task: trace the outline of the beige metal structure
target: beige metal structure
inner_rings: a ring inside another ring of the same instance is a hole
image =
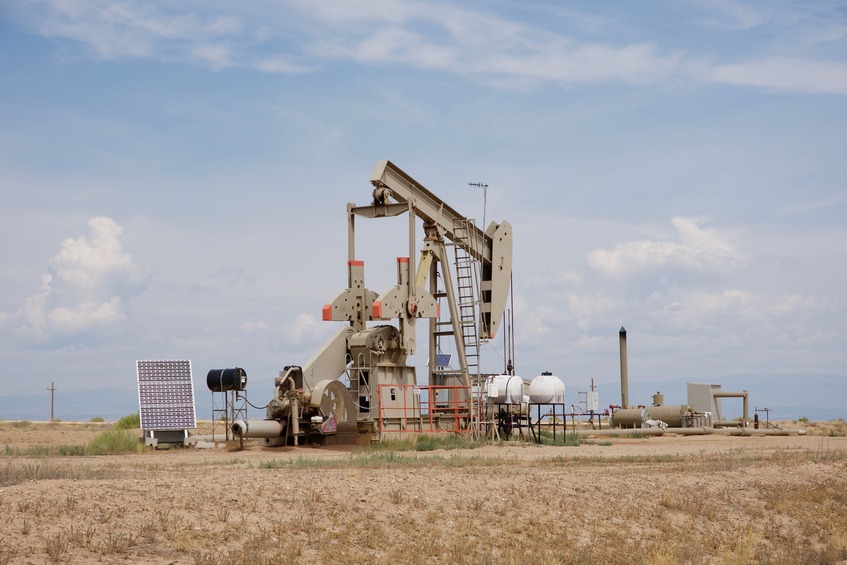
[[[743,398],[742,407],[742,416],[741,427],[747,427],[750,425],[749,412],[749,403],[748,398],[749,394],[746,390],[738,392],[736,391],[727,391],[715,390],[712,392],[714,399],[727,398]],[[716,425],[724,425],[724,422],[717,422]]]
[[[512,229],[508,222],[491,222],[484,232],[390,161],[379,161],[371,175],[372,201],[366,205],[348,204],[348,286],[323,307],[323,320],[347,322],[305,365],[285,367],[276,380],[274,394],[267,407],[267,423],[237,422],[240,436],[263,438],[268,444],[297,443],[301,438],[318,439],[346,433],[369,438],[379,430],[391,432],[418,431],[423,425],[415,387],[418,383],[415,368],[406,361],[418,349],[418,319],[428,319],[429,384],[445,386],[445,404],[460,406],[450,417],[464,429],[470,428],[477,417],[473,409],[471,385],[479,380],[479,343],[494,337],[502,322],[511,280],[512,256]],[[399,216],[408,213],[408,257],[397,258],[397,284],[380,294],[365,287],[364,263],[356,257],[356,218],[374,219]],[[441,368],[435,363],[438,338],[452,336],[458,367],[452,371]],[[421,220],[424,238],[420,253],[416,253],[416,226]],[[438,301],[445,300],[448,312],[442,313]],[[337,379],[348,376],[349,387]],[[448,246],[454,250],[451,262]]]
[[[625,409],[629,408],[628,389],[628,372],[627,349],[627,333],[624,327],[622,326],[619,332],[619,349],[620,361],[621,383],[621,408]]]
[[[688,390],[688,402],[695,410],[712,412],[715,426],[737,426],[738,422],[727,422],[724,417],[722,407],[722,398],[742,398],[742,417],[741,426],[746,427],[750,425],[749,410],[749,391],[721,391],[721,385],[717,384],[695,383],[690,382],[687,384]]]

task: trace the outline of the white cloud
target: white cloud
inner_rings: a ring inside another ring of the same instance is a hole
[[[559,278],[560,281],[565,284],[575,285],[583,283],[583,275],[574,271],[569,270],[562,273]]]
[[[297,346],[312,342],[319,344],[337,325],[318,320],[315,316],[305,313],[301,313],[296,318],[293,323],[287,324],[283,331],[287,345]]]
[[[847,194],[842,193],[810,201],[799,204],[786,207],[779,211],[780,216],[788,216],[798,214],[804,214],[816,211],[822,209],[826,209],[837,206],[841,206],[847,203]]]
[[[576,323],[576,326],[581,329],[587,328],[594,320],[607,318],[616,311],[619,310],[621,305],[620,301],[600,293],[588,295],[583,295],[575,293],[570,293],[567,298],[568,311]]]
[[[97,58],[109,60],[124,58],[153,58],[163,60],[188,60],[220,68],[231,64],[226,42],[241,37],[245,26],[237,17],[204,15],[192,12],[174,11],[154,2],[144,2],[97,0],[85,0],[69,3],[58,0],[45,0],[31,3],[24,15],[41,34],[75,40],[87,46]]]
[[[703,334],[726,341],[730,347],[732,343],[744,343],[751,349],[767,349],[769,343],[792,348],[800,345],[800,341],[829,340],[833,338],[832,328],[819,323],[827,307],[826,302],[812,296],[799,293],[762,294],[734,288],[709,292],[687,292],[677,296],[655,295],[644,304],[653,333],[670,335]]]
[[[707,24],[711,27],[716,27],[720,29],[739,30],[745,30],[760,26],[768,22],[770,18],[767,10],[759,10],[757,6],[746,3],[735,2],[731,0],[709,0],[696,2],[695,6],[709,14]]]
[[[121,297],[115,296],[106,302],[99,303],[87,302],[80,304],[74,309],[62,306],[56,308],[49,312],[49,325],[58,332],[65,333],[73,333],[86,330],[94,326],[102,326],[109,325],[124,318],[125,312]]]
[[[230,47],[227,45],[202,42],[190,46],[189,51],[194,58],[202,63],[208,64],[212,69],[219,70],[233,65]]]
[[[718,64],[708,67],[703,74],[704,79],[711,82],[740,86],[759,87],[773,90],[812,93],[824,93],[847,94],[847,64],[840,62],[820,61],[795,58],[773,57],[764,59],[730,64]]]
[[[637,84],[644,83],[669,74],[678,67],[680,58],[677,53],[664,54],[655,46],[644,41],[620,45],[581,41],[535,27],[498,17],[451,6],[435,10],[428,4],[409,2],[400,10],[366,10],[367,3],[356,3],[355,16],[351,16],[351,7],[341,10],[346,16],[359,18],[361,24],[352,29],[348,19],[331,39],[318,40],[313,49],[314,54],[331,59],[349,59],[365,64],[397,63],[417,68],[442,70],[450,73],[508,77],[534,81],[546,81],[562,83],[619,81]],[[330,25],[339,25],[339,11],[324,8],[315,9],[314,15]]]
[[[69,238],[63,241],[61,250],[50,261],[51,272],[55,279],[71,287],[90,288],[98,286],[109,273],[127,273],[132,279],[138,276],[138,267],[133,265],[131,256],[124,253],[121,238],[123,230],[113,219],[105,217],[95,217],[86,222],[90,230],[89,237],[81,236],[77,239]],[[51,281],[46,281],[48,287]]]
[[[290,57],[282,56],[273,57],[261,59],[255,63],[255,68],[261,72],[270,73],[292,74],[309,72],[309,69],[294,62]]]
[[[639,240],[618,244],[611,250],[600,249],[590,252],[587,257],[589,267],[613,276],[618,277],[668,267],[707,273],[719,274],[731,272],[746,262],[745,257],[739,249],[714,230],[702,227],[705,220],[701,218],[676,217],[671,220],[678,233],[679,241],[659,241]]]
[[[240,329],[244,331],[249,333],[258,332],[264,331],[270,329],[270,325],[263,321],[248,321],[240,324]]]
[[[586,30],[558,31],[490,11],[476,11],[452,4],[406,1],[387,2],[359,1],[296,2],[269,11],[223,3],[178,4],[153,1],[82,0],[72,3],[55,0],[35,0],[15,9],[17,16],[43,35],[78,41],[100,59],[142,58],[206,66],[216,70],[231,67],[251,68],[264,73],[300,73],[325,61],[347,60],[367,65],[391,65],[483,77],[506,89],[542,82],[560,84],[616,82],[644,84],[681,76],[714,83],[788,91],[847,94],[847,66],[840,62],[786,55],[790,50],[784,48],[777,54],[743,62],[703,62],[705,57],[673,46],[662,47],[649,40],[608,41],[579,36]],[[766,27],[771,14],[735,2],[725,1],[702,7],[714,20],[706,23],[706,28],[741,29]],[[795,24],[816,31],[832,24],[819,18]],[[780,30],[802,15],[794,12],[781,16]],[[843,36],[843,28],[835,34],[835,42]]]
[[[126,302],[144,290],[150,274],[133,262],[131,256],[125,252],[121,238],[123,230],[114,220],[106,217],[95,217],[88,220],[89,234],[64,240],[60,250],[49,262],[48,274],[43,274],[40,291],[27,299],[16,315],[9,317],[18,335],[43,341],[55,334],[71,334],[112,325],[126,317]]]

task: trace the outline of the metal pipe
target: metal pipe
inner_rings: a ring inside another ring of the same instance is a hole
[[[573,428],[569,431],[565,431],[565,436],[571,434],[575,434],[579,436],[623,436],[635,434],[646,436],[660,436],[668,432],[659,428],[619,428],[596,430],[591,429],[579,430],[575,430]]]
[[[622,326],[619,332],[620,354],[621,387],[621,408],[625,409],[629,407],[628,402],[628,381],[627,360],[626,337],[626,329]]]
[[[681,428],[673,427],[664,431],[669,434],[688,435],[716,435],[739,436],[747,437],[752,436],[778,436],[801,435],[806,435],[806,431],[801,429],[761,429],[757,430],[748,428],[744,429],[734,428]]]
[[[283,432],[283,423],[277,420],[243,420],[239,419],[233,423],[231,429],[234,435],[244,438],[273,438],[280,437]]]
[[[299,445],[299,404],[296,397],[291,397],[291,410],[290,414],[291,418],[291,428],[293,437],[294,445],[297,446]]]
[[[347,206],[348,220],[348,261],[355,261],[355,216],[352,210],[355,205],[349,202]]]
[[[669,428],[665,430],[658,428],[620,428],[597,430],[569,430],[566,434],[575,434],[582,437],[587,436],[624,436],[634,434],[645,436],[661,436],[665,434],[692,435],[710,435],[753,436],[775,436],[806,435],[806,431],[799,429],[786,429],[782,430],[770,429],[753,430],[749,429],[728,429],[724,430],[711,428],[699,427],[697,428]]]
[[[747,390],[744,390],[740,392],[734,392],[717,390],[712,392],[715,398],[737,398],[739,397],[743,399],[743,409],[742,422],[744,427],[748,426],[749,418],[749,405],[748,398],[749,394]]]

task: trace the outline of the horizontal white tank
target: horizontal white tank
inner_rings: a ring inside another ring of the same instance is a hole
[[[497,375],[489,378],[487,385],[488,396],[494,404],[520,404],[523,399],[523,380],[521,377],[512,375]]]
[[[565,400],[565,386],[562,380],[548,372],[546,372],[534,378],[530,383],[529,388],[529,398],[531,403],[536,404],[564,404]]]

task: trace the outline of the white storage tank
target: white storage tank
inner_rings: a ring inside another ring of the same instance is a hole
[[[536,404],[564,404],[565,400],[565,386],[562,380],[548,372],[544,372],[532,380],[529,386],[529,398],[531,403]]]
[[[488,395],[492,402],[496,404],[520,404],[523,399],[523,380],[521,377],[512,375],[497,375],[490,378],[488,382]]]

